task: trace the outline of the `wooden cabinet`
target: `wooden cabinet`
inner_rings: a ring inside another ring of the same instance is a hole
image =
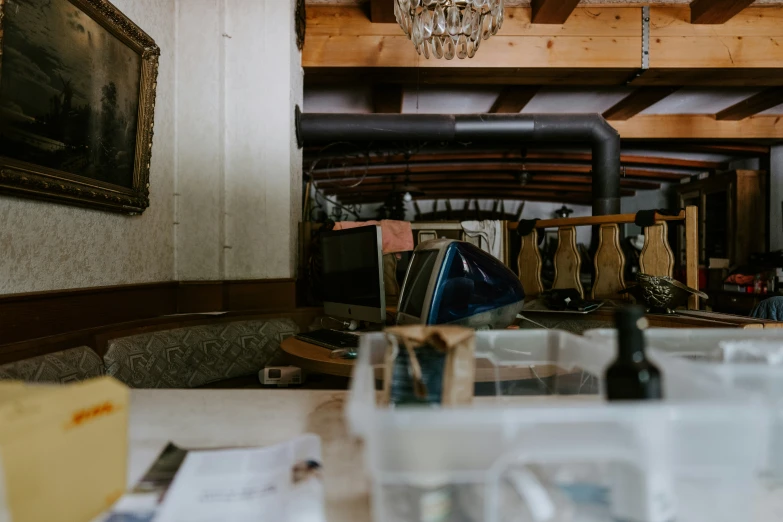
[[[767,205],[767,173],[762,171],[738,170],[714,175],[708,178],[684,184],[677,187],[681,206],[695,205],[699,207],[699,264],[707,266],[710,258],[728,258],[732,267],[747,264],[751,253],[767,251],[768,210]],[[682,257],[685,249],[680,248]],[[684,245],[684,241],[679,241],[680,245]]]
[[[748,316],[760,301],[769,297],[768,295],[746,294],[734,292],[717,291],[719,292],[710,292],[711,303],[709,303],[714,311],[724,313]]]

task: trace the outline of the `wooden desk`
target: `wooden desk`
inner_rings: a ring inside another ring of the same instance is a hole
[[[646,314],[650,327],[661,328],[730,328],[747,329],[780,328],[783,324],[772,321],[712,312],[682,310],[675,314]],[[614,309],[606,306],[590,314],[562,313],[554,313],[537,310],[522,310],[523,316],[535,322],[548,328],[559,329],[580,335],[586,330],[600,328],[614,328]],[[530,328],[534,324],[522,320],[521,327]]]
[[[345,377],[351,376],[355,360],[335,358],[330,357],[331,353],[329,349],[297,339],[292,336],[282,342],[280,346],[282,351],[286,354],[286,362],[308,372]],[[496,375],[496,368],[485,359],[477,359],[475,382],[495,382],[497,378],[501,381],[521,380],[552,377],[557,374],[563,375],[570,372],[558,371],[557,367],[548,365],[532,367],[500,367]],[[375,370],[376,379],[383,379],[382,367],[378,366]]]
[[[211,448],[268,445],[279,443],[305,433],[313,433],[321,437],[326,508],[328,522],[371,522],[369,479],[365,476],[362,445],[349,436],[343,417],[347,392],[300,390],[131,390],[128,485],[136,484],[169,440],[185,448]],[[761,491],[755,516],[749,515],[747,520],[757,522],[776,522],[783,519],[783,487]],[[520,402],[535,403],[542,399],[516,397]]]

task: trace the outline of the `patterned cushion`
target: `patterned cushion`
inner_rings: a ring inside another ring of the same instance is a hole
[[[299,332],[298,326],[290,319],[274,319],[270,320],[256,320],[196,326],[131,336],[110,341],[104,361],[108,374],[134,388],[192,388],[231,378],[254,374],[276,358],[281,340]]]
[[[101,376],[105,374],[103,361],[93,350],[85,346],[36,357],[0,366],[0,380],[10,379],[41,383],[66,383],[84,380]]]

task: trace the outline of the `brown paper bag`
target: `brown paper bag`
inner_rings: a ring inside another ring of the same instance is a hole
[[[6,513],[13,522],[83,522],[91,520],[107,509],[124,493],[126,485],[129,389],[112,378],[104,377],[84,382],[61,386],[30,386],[16,382],[0,383],[0,479],[0,520]]]
[[[393,402],[397,403],[400,395],[410,397],[411,391],[416,398],[415,402],[432,403],[434,397],[440,396],[440,405],[447,406],[470,404],[473,398],[475,375],[475,362],[474,358],[475,336],[474,330],[457,326],[427,326],[416,325],[389,328],[385,330],[389,339],[385,356],[384,373],[384,387],[379,400],[380,404],[387,405]],[[434,367],[439,367],[443,359],[442,375],[432,375]],[[409,386],[408,377],[412,378]],[[427,364],[430,360],[434,364]]]

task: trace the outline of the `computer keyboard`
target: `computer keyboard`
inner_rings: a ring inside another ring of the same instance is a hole
[[[354,333],[329,329],[321,329],[309,332],[297,334],[295,337],[300,340],[327,348],[332,350],[343,349],[354,349],[358,348],[359,342],[359,335]]]

